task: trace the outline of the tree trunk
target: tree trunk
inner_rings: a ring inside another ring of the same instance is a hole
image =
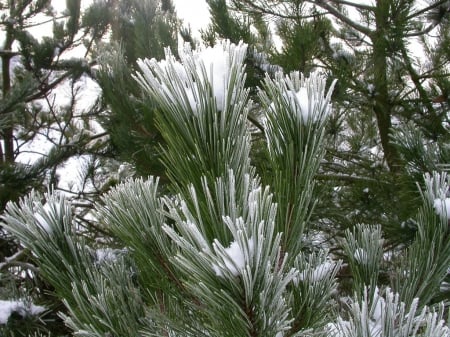
[[[373,73],[376,90],[375,100],[373,109],[377,120],[377,124],[382,147],[384,152],[386,162],[390,170],[394,172],[399,169],[399,157],[396,148],[391,144],[389,135],[392,127],[391,118],[391,104],[389,94],[387,71],[388,43],[388,35],[386,31],[389,26],[389,0],[378,0],[375,13],[376,25],[376,29],[371,38],[373,45]]]
[[[14,151],[13,132],[13,128],[10,126],[6,126],[1,132],[3,140],[4,149],[2,158],[2,162],[7,163],[12,163],[14,160]],[[2,58],[2,66],[3,88],[3,99],[7,96],[10,90],[10,76],[9,69],[11,56],[5,54]]]
[[[12,46],[14,39],[14,37],[11,26],[7,25],[6,28],[6,37],[3,50],[2,57],[2,68],[3,100],[8,95],[11,88],[10,63],[12,55]],[[0,154],[2,155],[0,159],[0,163],[6,163],[6,164],[14,162],[14,148],[13,127],[12,125],[8,125],[0,130],[0,135],[3,140],[3,153],[0,149]],[[11,12],[13,9],[11,7]],[[13,6],[13,3],[10,5]]]

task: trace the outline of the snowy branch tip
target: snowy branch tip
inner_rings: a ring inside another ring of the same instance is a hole
[[[265,83],[267,95],[260,91],[260,97],[265,100],[268,107],[268,112],[276,115],[281,110],[287,110],[291,112],[293,117],[302,124],[306,124],[309,122],[319,122],[324,120],[329,114],[331,110],[331,96],[336,80],[333,81],[327,92],[326,88],[327,78],[319,73],[315,72],[308,77],[304,77],[300,72],[293,72],[286,76],[283,72],[278,72],[273,80],[266,76]]]
[[[137,63],[140,69],[134,76],[142,88],[166,105],[177,104],[196,113],[211,99],[208,88],[209,86],[216,105],[217,110],[221,111],[225,109],[228,101],[232,96],[228,94],[232,81],[244,75],[244,61],[247,49],[247,45],[241,42],[237,45],[233,44],[228,40],[224,40],[211,47],[200,45],[193,51],[187,42],[178,52],[180,60],[179,62],[168,47],[165,51],[166,55],[164,60],[158,61],[154,59],[139,59]]]
[[[424,177],[426,189],[426,196],[432,204],[437,215],[441,216],[448,220],[450,219],[450,187],[448,181],[448,176],[446,172],[438,173],[440,172],[433,172],[432,174],[426,173]]]
[[[42,306],[35,305],[24,300],[0,300],[0,325],[7,324],[10,317],[13,313],[17,313],[20,317],[25,318],[31,316],[37,316],[45,312],[48,309]]]

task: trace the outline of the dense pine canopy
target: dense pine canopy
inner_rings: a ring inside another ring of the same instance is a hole
[[[57,14],[48,1],[0,1],[3,16],[0,23],[6,38],[0,54],[3,74],[0,123],[0,336],[317,336],[450,337],[450,191],[447,173],[450,164],[448,90],[450,10],[446,1],[383,0],[362,2],[344,1],[207,0],[213,23],[202,32],[203,43],[196,41],[179,21],[171,1],[143,0],[98,1],[83,10],[80,1],[69,0],[65,11]],[[52,37],[34,37],[34,24],[48,20],[53,24]],[[77,183],[66,185],[69,163],[80,162]],[[23,161],[36,143],[43,144],[32,161]],[[86,106],[86,88],[96,90],[96,99]],[[62,91],[70,92],[64,104],[56,102]]]

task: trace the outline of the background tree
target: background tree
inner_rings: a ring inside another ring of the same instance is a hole
[[[96,71],[98,59],[107,59],[107,51],[118,54],[120,44],[127,56],[127,66],[133,64],[138,57],[156,52],[163,56],[163,46],[176,43],[178,25],[171,1],[100,1],[87,6],[79,0],[70,0],[64,4],[47,1],[1,1],[2,19],[0,23],[4,42],[0,55],[2,59],[2,96],[0,108],[0,213],[8,202],[17,200],[33,190],[44,192],[48,187],[65,192],[73,202],[72,209],[79,222],[79,230],[92,239],[100,232],[91,214],[93,202],[110,187],[133,173],[140,163],[133,155],[123,156],[123,150],[136,151],[128,146],[117,151],[117,139],[126,142],[133,127],[139,124],[139,110],[147,106],[138,102],[121,113],[127,120],[125,133],[117,132],[118,122],[104,122],[116,120],[108,107],[113,97],[104,76]],[[61,302],[47,293],[52,287],[41,278],[30,258],[30,252],[20,248],[7,232],[0,228],[0,299],[12,302],[2,302],[2,308],[8,307],[15,313],[9,323],[0,322],[1,335],[28,336],[42,330],[56,336],[68,333],[55,313],[61,309]],[[21,316],[28,300],[45,306],[47,310],[38,319]],[[125,158],[132,163],[124,163]]]
[[[1,5],[2,19],[0,24],[3,38],[1,53],[2,68],[0,126],[0,211],[3,212],[7,202],[17,200],[34,189],[42,191],[51,186],[64,189],[69,193],[76,191],[80,197],[86,190],[86,182],[74,187],[67,180],[60,184],[60,169],[72,159],[83,161],[89,157],[93,164],[96,157],[105,155],[104,132],[96,126],[94,118],[99,112],[94,99],[82,87],[89,86],[94,92],[98,92],[91,79],[91,69],[95,63],[90,57],[92,40],[103,38],[106,28],[100,29],[87,25],[81,12],[81,1],[67,1],[65,10],[61,12],[54,9],[50,1],[2,1]],[[18,317],[9,322],[11,329],[5,327],[5,321],[1,326],[2,334],[27,335],[44,328],[38,320],[32,319],[25,324],[20,323],[22,302],[38,296],[41,303],[49,301],[46,291],[50,285],[40,278],[26,251],[18,247],[5,231],[1,229],[0,247],[2,300],[17,300],[17,306],[14,310]],[[60,321],[53,313],[46,313],[43,319]],[[65,331],[64,327],[55,322],[51,329]],[[86,207],[78,208],[78,214],[84,214]]]
[[[160,151],[159,144],[162,139],[154,124],[154,115],[157,105],[147,97],[142,98],[137,84],[131,76],[135,68],[136,60],[140,58],[153,57],[160,58],[164,56],[164,48],[169,47],[173,50],[177,51],[177,42],[181,24],[177,18],[172,1],[138,0],[118,1],[119,10],[122,15],[116,16],[112,28],[112,42],[108,47],[100,46],[99,57],[103,65],[98,74],[98,80],[103,92],[103,102],[107,108],[107,112],[102,120],[102,124],[110,135],[112,148],[117,157],[132,164],[138,175],[146,176],[150,174],[162,175],[163,169],[159,161]],[[189,39],[189,34],[185,33],[185,38]]]
[[[448,101],[448,55],[443,52],[448,47],[448,5],[446,1],[404,1],[386,0],[363,3],[355,1],[285,1],[209,0],[212,22],[209,34],[247,41],[265,54],[268,63],[280,66],[286,71],[299,70],[306,74],[317,70],[338,80],[334,92],[335,112],[327,131],[327,153],[319,175],[319,182],[326,180],[321,191],[322,209],[328,209],[330,213],[324,218],[323,225],[330,228],[336,236],[335,230],[350,227],[357,223],[381,224],[392,241],[405,243],[414,234],[415,226],[409,221],[420,200],[415,184],[425,172],[430,172],[449,161],[448,142],[449,138]],[[241,28],[223,29],[223,27],[243,27],[252,32],[266,32],[262,34],[253,34],[250,39]],[[235,23],[220,26],[227,19]],[[262,69],[272,69],[264,63]],[[335,182],[334,186],[328,183],[330,179]]]

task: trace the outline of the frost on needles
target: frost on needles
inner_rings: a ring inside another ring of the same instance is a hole
[[[139,59],[137,63],[141,71],[135,75],[139,83],[147,90],[151,91],[167,104],[175,103],[196,114],[208,107],[215,104],[215,109],[222,111],[229,105],[232,98],[228,89],[230,78],[236,70],[237,66],[243,63],[247,49],[247,45],[243,43],[236,45],[224,40],[212,47],[207,47],[200,45],[193,51],[187,42],[179,51],[180,60],[177,60],[170,50],[166,49],[166,58],[159,61],[155,59]]]
[[[427,307],[439,292],[450,264],[450,245],[448,237],[447,201],[448,182],[445,175],[436,173],[425,177],[425,188],[422,193],[423,205],[417,215],[418,233],[408,249],[396,251],[396,264],[381,276],[381,267],[385,262],[383,234],[380,227],[361,224],[347,231],[337,251],[309,243],[312,233],[321,229],[313,226],[316,197],[316,178],[325,155],[325,129],[332,110],[330,101],[334,83],[328,87],[325,77],[317,72],[305,77],[299,73],[267,75],[255,97],[264,129],[262,142],[268,174],[259,176],[249,159],[253,143],[247,116],[253,104],[245,87],[245,61],[247,45],[222,41],[211,47],[198,46],[194,51],[185,44],[177,59],[168,49],[164,60],[139,60],[139,70],[134,75],[144,94],[158,104],[155,114],[156,124],[164,141],[160,149],[167,176],[162,187],[157,177],[131,179],[110,189],[96,206],[94,216],[105,235],[101,240],[87,240],[70,210],[70,202],[63,196],[45,195],[45,205],[41,196],[33,194],[18,204],[10,203],[2,219],[6,228],[36,259],[43,277],[52,285],[65,308],[61,316],[75,335],[86,337],[122,336],[289,337],[293,336],[386,337],[450,337],[444,304]]]

